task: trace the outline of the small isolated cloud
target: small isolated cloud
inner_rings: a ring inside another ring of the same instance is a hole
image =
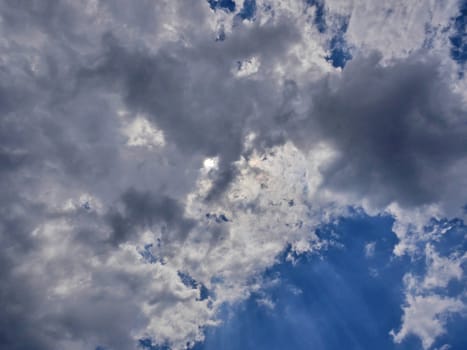
[[[269,298],[265,297],[264,297],[256,300],[257,304],[260,305],[260,306],[270,310],[274,310],[275,306],[274,302]]]
[[[366,244],[364,248],[365,254],[366,257],[371,258],[375,254],[376,242],[370,242]]]
[[[433,344],[436,338],[446,332],[446,325],[449,315],[453,313],[463,311],[465,308],[461,300],[450,298],[444,298],[437,295],[423,296],[417,296],[409,295],[407,298],[407,305],[403,309],[404,311],[403,324],[401,328],[398,332],[391,331],[391,335],[393,336],[396,343],[400,343],[408,334],[414,334],[420,338],[424,349],[429,349]]]

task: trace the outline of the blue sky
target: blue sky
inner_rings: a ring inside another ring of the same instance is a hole
[[[395,345],[388,331],[398,327],[402,314],[401,306],[404,302],[402,277],[407,272],[423,273],[423,261],[412,262],[405,258],[395,259],[392,252],[397,240],[391,230],[393,221],[390,217],[370,217],[358,214],[355,218],[344,219],[336,225],[324,228],[323,235],[330,229],[338,234],[336,241],[343,245],[329,248],[323,256],[311,255],[299,257],[297,263],[286,262],[284,258],[264,274],[265,279],[280,279],[279,283],[251,297],[246,301],[225,313],[225,325],[208,330],[205,343],[195,349],[308,349],[313,348],[326,350],[343,349],[422,349],[419,339],[413,336]],[[467,340],[464,336],[467,320],[454,317],[449,322],[449,332],[438,340],[434,347],[450,344],[452,349],[464,349],[467,345]],[[274,307],[270,308],[257,301],[266,296],[272,300]],[[374,243],[374,253],[369,257],[364,247],[369,243]],[[457,233],[465,237],[465,228]],[[439,244],[453,246],[442,240]],[[466,240],[461,238],[465,248]]]

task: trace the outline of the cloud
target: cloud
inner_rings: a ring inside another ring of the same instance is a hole
[[[446,317],[451,313],[458,312],[464,310],[464,306],[461,301],[451,298],[443,298],[436,295],[429,296],[409,296],[407,299],[407,305],[404,309],[403,325],[400,331],[396,333],[390,332],[396,343],[400,343],[408,334],[416,334],[422,341],[423,348],[427,349],[431,347],[437,337],[445,333]]]
[[[421,340],[424,349],[430,349],[437,338],[447,332],[446,326],[452,313],[465,313],[466,309],[463,292],[458,292],[448,296],[449,290],[448,286],[451,281],[465,281],[464,272],[462,266],[466,259],[467,255],[456,251],[445,257],[439,255],[432,244],[427,243],[425,247],[426,263],[426,271],[424,276],[418,277],[412,274],[405,274],[404,279],[406,294],[406,303],[403,308],[402,325],[399,331],[391,330],[390,334],[393,336],[395,342],[399,343],[410,334],[417,335]]]
[[[153,194],[149,192],[139,192],[133,189],[131,189],[122,194],[123,213],[114,210],[109,212],[108,216],[108,220],[112,229],[112,234],[109,240],[112,244],[117,244],[131,240],[130,236],[135,230],[148,229],[153,228],[155,224],[162,223],[168,232],[173,233],[175,237],[162,237],[161,240],[165,243],[172,241],[182,242],[194,225],[196,221],[185,218],[183,214],[183,209],[179,203],[170,197]]]
[[[358,198],[364,198],[373,206],[384,207],[395,201],[403,207],[411,207],[451,200],[456,202],[459,212],[464,198],[441,198],[446,193],[453,194],[450,182],[444,180],[451,175],[456,188],[463,185],[459,170],[463,168],[466,157],[466,131],[463,121],[467,112],[462,106],[461,97],[451,92],[447,83],[438,70],[436,61],[415,56],[383,66],[377,53],[366,57],[354,58],[339,77],[328,77],[311,88],[310,98],[312,102],[308,117],[292,125],[291,139],[304,146],[318,138],[330,143],[339,151],[338,157],[323,171],[326,179],[325,187],[341,192],[346,191]]]

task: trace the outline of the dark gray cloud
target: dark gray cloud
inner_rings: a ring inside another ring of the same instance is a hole
[[[136,230],[152,229],[156,224],[162,224],[165,228],[161,239],[164,244],[173,241],[180,242],[184,240],[195,224],[195,221],[184,217],[184,210],[181,204],[172,198],[164,195],[160,195],[149,192],[140,192],[134,189],[130,189],[123,194],[121,199],[123,206],[123,213],[116,210],[111,211],[108,215],[108,219],[112,229],[112,234],[109,241],[113,244],[118,244],[122,242],[126,242]],[[175,235],[174,237],[167,237],[167,231]]]
[[[277,102],[274,98],[278,93],[275,82],[266,78],[257,81],[249,79],[235,79],[232,73],[238,61],[258,56],[265,71],[271,69],[271,65],[281,60],[287,52],[286,48],[299,38],[295,27],[286,22],[264,27],[256,26],[248,30],[240,28],[228,41],[219,43],[207,38],[200,39],[195,46],[185,47],[179,43],[167,45],[159,49],[155,55],[144,49],[131,50],[109,33],[103,36],[104,54],[97,58],[92,68],[86,67],[81,70],[79,80],[83,87],[96,86],[114,89],[122,95],[128,107],[133,111],[146,113],[149,119],[159,128],[163,130],[169,142],[174,143],[178,149],[186,154],[201,154],[206,157],[220,156],[219,176],[209,197],[216,197],[222,193],[234,177],[235,172],[232,168],[232,163],[238,160],[243,151],[243,145],[246,135],[251,132],[256,132],[259,141],[270,139],[268,128],[254,128],[258,122],[262,126],[276,114]]]
[[[293,130],[290,135],[299,145],[308,146],[319,140],[330,142],[339,152],[338,158],[322,170],[325,178],[323,186],[338,191],[353,193],[360,197],[369,199],[378,206],[383,206],[395,201],[405,206],[413,206],[437,202],[443,194],[443,189],[450,185],[447,181],[449,171],[467,158],[467,128],[465,123],[467,112],[462,106],[461,97],[452,92],[435,59],[418,55],[383,66],[380,61],[381,56],[376,54],[360,57],[349,63],[340,76],[330,76],[313,85],[309,94],[312,106],[307,120],[291,123]]]

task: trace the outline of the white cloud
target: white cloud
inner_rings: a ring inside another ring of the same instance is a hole
[[[409,274],[405,275],[404,279],[406,290],[406,303],[403,309],[402,325],[399,331],[395,332],[393,329],[390,333],[393,337],[395,342],[399,343],[411,334],[418,336],[421,340],[424,349],[429,349],[438,337],[446,333],[446,324],[450,316],[454,313],[464,313],[467,309],[461,295],[451,297],[440,295],[439,288],[443,291],[451,280],[462,280],[463,276],[463,271],[461,266],[467,255],[459,256],[458,252],[448,257],[442,257],[437,253],[432,245],[429,243],[425,245],[426,263],[427,271],[422,278]]]
[[[158,148],[164,146],[165,142],[164,136],[162,131],[157,129],[141,116],[137,116],[137,117],[126,125],[123,129],[123,133],[127,138],[126,145],[135,147],[137,146],[151,148]]]
[[[459,300],[453,298],[443,297],[436,295],[421,296],[407,295],[407,305],[403,307],[404,313],[402,327],[398,332],[391,331],[391,335],[393,336],[396,343],[399,343],[410,334],[414,334],[421,339],[424,349],[429,349],[432,345],[437,337],[447,332],[445,326],[450,313],[459,312],[465,310],[465,305]]]
[[[446,288],[449,282],[454,279],[461,280],[463,273],[462,265],[467,259],[467,253],[460,257],[458,253],[453,256],[447,257],[443,257],[439,256],[431,244],[427,244],[425,250],[425,254],[427,261],[428,270],[422,282],[422,288],[427,289],[431,289],[439,287]]]
[[[275,304],[270,298],[264,297],[256,300],[257,304],[265,308],[270,310],[274,310],[275,306]]]

